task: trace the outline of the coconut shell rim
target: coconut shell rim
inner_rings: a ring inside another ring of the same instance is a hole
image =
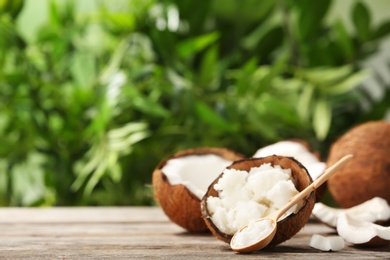
[[[207,198],[213,195],[208,195],[210,190],[213,186],[219,179],[223,173],[221,173],[214,181],[209,187],[209,188],[205,195],[202,199],[201,204],[201,209],[202,215],[208,227],[215,237],[229,244],[233,235],[231,235],[224,233],[217,228],[213,222],[207,208]],[[301,214],[308,210],[310,214],[304,218],[307,218],[305,222],[299,229],[303,228],[304,225],[309,219],[316,200],[315,193],[315,189],[306,197],[302,206],[298,212],[290,214],[289,216],[279,221],[278,220],[278,225],[282,225],[289,220],[294,219]],[[236,161],[231,165],[226,168],[231,168],[236,164],[251,161],[260,160],[271,157],[284,158],[291,160],[299,166],[305,172],[309,182],[308,186],[313,181],[310,175],[305,167],[298,161],[295,158],[287,156],[272,155],[270,156],[262,157],[248,158]],[[280,242],[272,240],[270,244],[266,248],[272,247],[287,240],[296,234],[299,231],[297,231],[288,238]],[[275,165],[274,163],[270,165]],[[299,190],[300,192],[303,188]]]

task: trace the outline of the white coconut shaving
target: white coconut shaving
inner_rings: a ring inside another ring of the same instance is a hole
[[[362,203],[347,209],[341,208],[333,208],[326,205],[320,202],[316,203],[313,209],[312,214],[318,219],[322,222],[332,227],[336,228],[339,214],[345,213],[350,216],[356,219],[369,222],[386,221],[390,219],[390,206],[385,199],[379,197],[375,197]]]
[[[390,242],[390,227],[386,227],[376,224],[370,222],[364,221],[359,220],[345,213],[341,213],[338,218],[337,223],[337,231],[340,237],[344,238],[348,242],[354,244],[362,244],[367,243],[373,239],[373,238],[377,237],[381,238]]]
[[[326,163],[319,161],[315,155],[308,150],[305,146],[300,143],[292,141],[282,141],[262,148],[256,151],[253,157],[264,157],[272,155],[278,155],[292,157],[301,163],[308,171],[313,180],[317,179],[326,169]]]
[[[249,172],[232,169],[225,169],[219,181],[214,185],[214,189],[220,193],[218,197],[207,197],[207,209],[212,220],[219,230],[227,234],[233,234],[243,227],[260,218],[268,215],[276,211],[288,203],[289,200],[299,192],[292,181],[291,169],[283,169],[278,165],[272,166],[269,162],[258,167],[252,167]],[[297,206],[293,206],[281,219],[296,211]]]
[[[166,165],[161,170],[168,179],[171,185],[176,185],[181,184],[187,187],[188,190],[200,199],[203,197],[206,192],[209,185],[221,174],[224,169],[232,163],[232,160],[227,160],[215,154],[206,154],[204,155],[191,155],[168,160]]]

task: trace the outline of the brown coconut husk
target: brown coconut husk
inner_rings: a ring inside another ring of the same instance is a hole
[[[181,151],[161,161],[154,171],[152,176],[152,180],[154,191],[154,195],[157,202],[171,221],[191,232],[207,232],[208,229],[202,217],[200,206],[200,199],[189,191],[184,185],[171,185],[167,177],[161,170],[166,164],[171,159],[193,155],[201,155],[214,154],[231,161],[242,159],[244,156],[231,150],[225,148],[211,147],[200,147],[202,148],[197,148]]]
[[[342,136],[331,146],[327,162],[327,165],[331,165],[345,155],[353,153],[353,157],[348,164],[344,167],[336,174],[329,178],[328,183],[328,188],[332,196],[340,207],[347,208],[357,205],[375,197],[381,197],[385,199],[390,203],[390,123],[385,121],[372,121],[357,126],[348,131]]]
[[[301,191],[311,184],[312,180],[305,167],[296,160],[291,157],[287,157],[274,155],[262,158],[253,158],[237,161],[227,168],[232,169],[248,171],[253,167],[257,167],[265,163],[271,163],[272,166],[279,165],[284,169],[291,169],[294,184],[298,191]],[[308,221],[315,203],[315,193],[312,191],[304,201],[300,210],[296,213],[290,215],[284,219],[278,222],[278,226],[276,234],[274,238],[266,248],[272,247],[281,243],[289,239],[297,233]],[[214,224],[207,209],[207,198],[211,196],[218,197],[218,191],[214,190],[214,186],[222,176],[222,174],[210,185],[206,195],[202,198],[201,206],[203,217],[208,227],[217,238],[227,243],[232,239],[232,235],[221,232]]]
[[[355,247],[369,248],[378,247],[383,247],[388,246],[390,245],[390,241],[388,240],[386,240],[377,236],[375,236],[369,241],[365,243],[359,244],[354,244]]]

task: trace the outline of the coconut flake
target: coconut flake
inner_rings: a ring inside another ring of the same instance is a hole
[[[317,179],[326,169],[326,163],[319,161],[315,155],[308,150],[305,146],[300,143],[292,141],[282,141],[262,148],[256,151],[253,157],[264,157],[272,155],[276,155],[287,156],[292,157],[301,163],[308,171],[313,180]]]
[[[390,207],[388,203],[384,198],[376,197],[372,199],[360,204],[350,208],[346,209],[333,208],[319,202],[315,204],[312,212],[313,216],[320,220],[322,222],[332,227],[336,228],[338,216],[342,213],[345,213],[352,216],[356,219],[369,222],[386,221],[390,218]]]
[[[354,244],[363,244],[367,243],[374,238],[377,237],[381,238],[385,240],[389,240],[390,244],[390,227],[386,227],[365,221],[358,220],[349,215],[345,213],[341,213],[338,218],[337,225],[337,231],[340,236],[348,242]]]
[[[338,251],[344,248],[345,244],[343,238],[342,238],[338,236],[330,236],[326,237],[316,234],[314,234],[311,238],[309,246],[322,251]]]
[[[161,170],[167,177],[171,185],[176,185],[181,184],[187,187],[188,190],[200,199],[204,196],[210,183],[212,183],[224,169],[233,162],[217,155],[211,154],[206,155],[191,155],[183,157],[175,158],[168,160],[166,165]]]
[[[249,223],[276,211],[287,203],[298,192],[291,180],[291,169],[283,169],[278,165],[272,167],[269,162],[258,167],[252,167],[249,172],[232,169],[225,169],[222,175],[214,186],[214,189],[220,193],[218,197],[207,197],[207,207],[210,217],[218,229],[224,233],[232,235],[244,226],[248,225]],[[294,211],[294,207],[292,208],[281,219],[290,214]]]

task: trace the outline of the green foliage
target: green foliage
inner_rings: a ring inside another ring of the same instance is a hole
[[[78,12],[77,1],[60,1],[48,1],[48,19],[34,35],[33,39],[24,39],[18,27],[18,16],[23,5],[23,1],[5,1],[7,7],[0,11],[0,139],[0,205],[148,205],[153,203],[151,187],[151,174],[159,161],[181,149],[203,146],[227,147],[249,156],[263,145],[289,138],[301,138],[308,141],[325,156],[331,142],[348,128],[361,121],[383,118],[389,103],[389,90],[385,84],[380,85],[386,90],[383,100],[374,100],[358,86],[372,74],[360,68],[360,63],[376,51],[383,38],[390,34],[390,20],[378,25],[372,24],[370,10],[359,0],[349,12],[354,29],[351,33],[340,20],[330,23],[324,21],[333,1],[254,1],[250,0],[176,1],[139,0],[118,1],[120,8],[111,7],[112,1],[103,2],[91,13]],[[364,112],[361,102],[369,103],[371,110]]]

